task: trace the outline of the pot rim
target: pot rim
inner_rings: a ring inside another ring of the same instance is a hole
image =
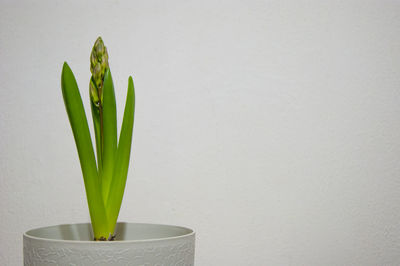
[[[156,226],[169,227],[171,228],[187,230],[188,233],[176,236],[156,238],[141,239],[131,240],[123,240],[105,241],[83,240],[68,240],[49,238],[33,236],[28,233],[33,232],[31,231],[42,229],[66,225],[87,225],[87,224],[91,225],[90,221],[89,223],[80,223],[60,224],[48,226],[41,227],[28,230],[28,231],[24,232],[23,237],[29,239],[40,241],[52,242],[63,243],[87,244],[106,245],[115,245],[127,243],[137,243],[156,242],[172,240],[176,240],[188,237],[195,236],[195,230],[186,227],[174,225],[161,224],[153,223],[140,223],[122,222],[118,222],[118,224],[128,224],[145,225]]]

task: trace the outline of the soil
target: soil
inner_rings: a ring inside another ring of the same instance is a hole
[[[111,233],[108,239],[107,239],[104,237],[103,236],[98,239],[94,238],[94,241],[114,241],[116,236],[115,235],[111,235]]]

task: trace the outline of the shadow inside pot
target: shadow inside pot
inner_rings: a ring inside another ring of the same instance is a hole
[[[125,237],[126,236],[127,224],[125,223],[117,223],[115,233],[115,240],[119,241],[126,240]]]
[[[58,227],[57,227],[59,235],[61,236],[61,239],[66,240],[85,241],[89,241],[93,240],[93,236],[91,224],[65,224]]]

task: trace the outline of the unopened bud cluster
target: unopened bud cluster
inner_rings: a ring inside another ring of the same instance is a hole
[[[92,76],[89,87],[90,89],[90,94],[92,102],[98,107],[101,103],[103,98],[102,91],[105,73],[109,67],[108,60],[108,55],[107,50],[100,36],[96,41],[93,47],[90,59],[91,64],[90,68]]]

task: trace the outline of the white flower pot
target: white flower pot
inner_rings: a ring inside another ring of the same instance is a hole
[[[195,238],[195,234],[193,230],[187,228],[175,226],[151,224],[129,223],[118,223],[116,230],[116,241],[93,241],[91,225],[87,223],[84,224],[69,224],[46,227],[30,230],[24,234],[23,239],[24,265],[137,265],[155,265],[164,266],[171,265],[178,266],[194,265]]]

